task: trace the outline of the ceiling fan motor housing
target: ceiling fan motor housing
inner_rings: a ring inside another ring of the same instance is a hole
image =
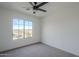
[[[35,11],[38,7],[37,6],[33,6],[33,8]]]

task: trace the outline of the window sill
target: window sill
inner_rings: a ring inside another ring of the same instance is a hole
[[[17,39],[13,39],[14,41],[17,40],[26,40],[31,38],[33,37],[29,37],[29,38]]]

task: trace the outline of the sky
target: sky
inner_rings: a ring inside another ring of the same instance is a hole
[[[19,19],[19,20],[14,18],[13,21],[13,29],[19,29],[17,28],[22,29],[23,29],[23,28],[25,24],[25,29],[32,29],[32,22],[27,20]]]

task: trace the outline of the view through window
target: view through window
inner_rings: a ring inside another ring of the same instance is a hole
[[[21,19],[13,18],[13,40],[19,39],[23,39],[27,38],[32,37],[32,21],[26,20]]]

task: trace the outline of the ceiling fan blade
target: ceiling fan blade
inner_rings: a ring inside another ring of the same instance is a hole
[[[38,8],[48,3],[49,2],[44,2],[38,5],[37,4],[37,8]]]
[[[34,7],[29,7],[31,8],[26,8],[26,10],[30,10]]]
[[[45,12],[47,11],[39,8],[35,10],[39,10]]]
[[[28,2],[33,6],[34,6],[32,2]]]

